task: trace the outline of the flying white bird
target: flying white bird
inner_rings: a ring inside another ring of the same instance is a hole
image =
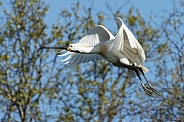
[[[104,26],[100,25],[97,26],[88,31],[86,35],[78,42],[73,44],[70,44],[68,48],[62,47],[42,47],[42,49],[46,48],[59,49],[64,49],[68,51],[60,56],[64,57],[69,56],[63,60],[62,61],[66,63],[71,63],[69,64],[75,65],[86,62],[93,61],[93,62],[104,58],[115,66],[119,67],[123,67],[128,69],[128,75],[132,77],[135,76],[134,72],[136,73],[144,90],[148,95],[152,96],[152,93],[159,95],[159,92],[155,89],[153,87],[148,81],[145,76],[145,73],[149,71],[145,66],[143,66],[145,59],[146,59],[145,54],[143,49],[137,40],[132,33],[123,22],[118,16],[116,19],[118,30],[115,36],[107,29]],[[142,74],[146,81],[148,85],[148,87],[144,85],[144,84],[140,76],[140,74]]]

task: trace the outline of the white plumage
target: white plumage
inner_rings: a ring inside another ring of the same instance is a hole
[[[129,72],[129,75],[134,76],[134,70],[140,80],[142,86],[144,90],[148,95],[152,95],[153,92],[157,94],[159,94],[152,86],[147,80],[144,74],[144,73],[150,71],[144,66],[143,66],[145,59],[146,59],[145,54],[143,49],[137,40],[132,33],[118,16],[116,19],[118,30],[115,36],[107,29],[104,26],[100,25],[97,26],[88,31],[88,32],[78,43],[72,44],[68,47],[66,52],[65,53],[59,56],[65,57],[64,61],[62,62],[73,64],[71,65],[76,65],[81,63],[85,63],[91,61],[97,61],[103,58],[112,63],[114,66],[128,68]],[[143,83],[140,75],[141,73],[144,77],[149,87],[146,87]]]
[[[72,44],[68,47],[68,52],[61,55],[59,56],[66,56],[66,54],[69,54],[67,58],[61,61],[75,65],[91,61],[96,61],[102,59],[102,57],[109,61],[114,65],[120,67],[124,67],[124,65],[130,66],[135,65],[142,68],[145,73],[149,70],[147,68],[143,66],[143,64],[146,58],[145,57],[144,51],[141,46],[137,40],[123,22],[120,18],[116,18],[116,21],[118,29],[116,36],[113,36],[110,31],[103,26],[99,25],[88,31],[88,32],[78,43]]]

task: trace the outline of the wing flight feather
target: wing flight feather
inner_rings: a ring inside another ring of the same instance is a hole
[[[128,57],[128,59],[132,62],[139,64],[143,64],[146,58],[145,57],[144,51],[139,43],[135,37],[132,33],[123,22],[118,16],[116,19],[117,26],[119,30],[118,29],[117,35],[116,35],[114,40],[112,42],[110,48],[110,50],[114,50],[115,49],[119,51],[124,54],[125,54],[126,57]]]
[[[94,29],[89,30],[85,36],[76,43],[81,44],[93,46],[96,45],[101,42],[110,40],[114,39],[114,37],[109,30],[104,27],[105,26],[99,25],[93,28]],[[69,51],[65,52],[64,53],[64,54],[58,56],[64,57],[65,59],[61,61],[67,62],[66,63],[70,62],[70,64],[74,65],[78,65],[78,64],[87,62],[91,61],[93,62],[103,59],[103,57],[102,57],[98,54],[83,54],[72,52],[67,52]],[[69,57],[66,57],[67,56]]]

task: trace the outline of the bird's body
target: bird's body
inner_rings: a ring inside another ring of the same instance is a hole
[[[120,18],[116,18],[116,22],[119,30],[115,36],[113,36],[111,32],[103,26],[99,25],[90,30],[89,31],[78,43],[72,44],[70,45],[68,49],[72,51],[63,55],[69,54],[69,58],[65,58],[67,59],[63,60],[74,65],[87,62],[90,61],[94,61],[99,60],[95,58],[100,56],[99,55],[104,58],[115,66],[120,67],[125,67],[130,69],[128,70],[132,70],[129,68],[136,66],[143,68],[143,72],[147,72],[148,70],[147,68],[143,66],[143,64],[145,60],[145,55],[144,51],[141,46],[137,40],[123,22]],[[78,52],[80,53],[75,53]]]
[[[125,63],[126,65],[130,65],[131,64],[127,57],[122,53],[116,50],[109,50],[110,48],[111,43],[113,42],[110,41],[106,41],[108,42],[103,42],[98,44],[93,47],[93,49],[96,51],[94,52],[100,55],[108,61],[112,63],[114,66],[121,67],[125,67]],[[124,63],[122,59],[126,60],[126,63],[125,61]],[[93,51],[90,53],[94,53]]]
[[[116,20],[118,30],[115,36],[107,29],[104,26],[100,25],[97,26],[88,31],[88,32],[78,43],[72,44],[67,48],[68,51],[60,56],[64,57],[67,56],[63,61],[66,63],[71,63],[69,64],[75,65],[91,61],[96,61],[102,59],[102,57],[113,64],[114,66],[128,68],[129,72],[129,75],[134,76],[135,76],[135,74],[131,72],[135,71],[141,82],[141,84],[143,88],[148,95],[152,95],[152,92],[159,94],[149,83],[146,78],[144,74],[144,73],[150,71],[144,66],[143,66],[145,59],[146,59],[145,54],[143,49],[137,40],[131,32],[119,17],[117,17]],[[143,74],[143,75],[147,82],[149,87],[145,87],[139,74]]]

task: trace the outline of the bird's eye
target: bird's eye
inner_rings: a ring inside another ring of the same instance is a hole
[[[73,47],[71,44],[70,47]]]

